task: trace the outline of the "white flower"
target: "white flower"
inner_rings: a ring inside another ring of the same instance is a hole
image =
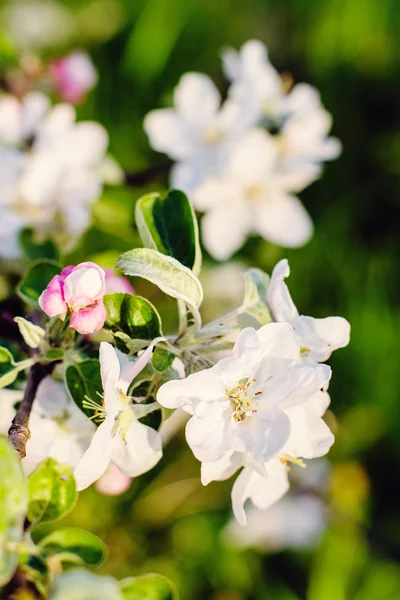
[[[78,490],[84,489],[100,478],[105,472],[112,461],[124,474],[132,477],[137,476],[151,469],[160,459],[162,455],[161,440],[159,433],[153,429],[141,423],[138,419],[144,416],[154,408],[150,405],[142,405],[132,404],[132,398],[127,396],[128,389],[131,382],[144,367],[150,359],[154,345],[162,338],[157,338],[137,360],[134,364],[121,354],[118,355],[112,345],[103,341],[100,346],[100,356],[101,374],[104,393],[104,407],[99,409],[104,420],[98,428],[88,449],[77,466],[74,473]]]
[[[250,131],[243,141],[237,148],[230,159],[224,176],[217,178],[209,178],[197,191],[193,199],[196,208],[206,212],[202,225],[202,234],[204,245],[213,256],[220,260],[229,258],[245,241],[249,233],[257,233],[269,241],[285,247],[297,247],[306,243],[312,235],[313,228],[311,220],[302,203],[292,193],[303,188],[309,180],[309,174],[313,177],[313,171],[288,174],[279,168],[279,148],[274,137],[260,129]]]
[[[171,185],[190,194],[208,177],[221,173],[225,168],[230,152],[246,128],[239,106],[228,100],[221,107],[221,98],[218,90],[209,77],[200,73],[187,73],[181,79],[174,92],[174,108],[151,111],[145,118],[144,127],[153,148],[159,152],[163,152],[178,162],[173,168],[171,175]]]
[[[275,267],[272,273],[267,295],[268,304],[275,321],[280,322],[286,322],[291,324],[299,340],[302,359],[311,362],[325,362],[334,350],[347,346],[350,339],[350,325],[347,320],[341,317],[330,317],[318,319],[312,317],[299,315],[284,280],[290,273],[288,261],[284,258]]]
[[[107,133],[99,124],[92,122],[75,123],[75,109],[69,104],[60,104],[50,110],[49,98],[39,92],[31,92],[21,102],[11,95],[3,95],[0,99],[0,220],[2,225],[0,229],[0,253],[2,257],[13,258],[19,256],[18,235],[21,229],[28,226],[43,235],[52,235],[66,249],[72,246],[90,223],[91,213],[90,206],[100,197],[102,190],[102,180],[101,169],[108,141]]]
[[[24,469],[29,473],[33,470],[45,459],[50,457],[75,469],[75,467],[88,447],[91,441],[96,428],[92,422],[82,413],[69,397],[63,384],[49,376],[44,379],[39,386],[29,421],[29,427],[31,435],[26,446],[26,456],[23,460]],[[0,395],[2,414],[0,432],[6,434],[15,415],[15,405],[23,399],[23,391],[1,390]]]
[[[244,463],[265,473],[264,463],[279,455],[286,444],[294,445],[296,440],[292,440],[291,425],[291,413],[304,404],[330,380],[330,369],[325,365],[311,365],[297,364],[299,353],[299,345],[290,324],[268,324],[257,331],[251,328],[243,329],[234,347],[231,357],[222,360],[213,367],[191,375],[184,380],[166,382],[158,392],[157,399],[160,404],[168,408],[182,407],[192,415],[186,427],[186,438],[194,454],[201,462],[214,463],[217,472],[204,474],[203,482],[219,478],[219,472],[230,470],[231,474]],[[223,466],[215,464],[222,459]]]

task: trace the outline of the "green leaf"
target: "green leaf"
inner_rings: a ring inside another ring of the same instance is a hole
[[[56,555],[75,555],[82,564],[93,566],[97,566],[106,558],[107,552],[107,546],[95,535],[82,529],[76,528],[62,528],[52,532],[39,542],[38,546],[44,556]]]
[[[198,275],[201,267],[201,254],[197,220],[192,206],[186,195],[178,190],[169,190],[164,196],[156,193],[145,195],[137,201],[135,212],[136,216],[136,223],[144,246],[175,258],[182,264],[192,270]]]
[[[65,380],[66,386],[72,399],[78,407],[90,418],[94,415],[94,411],[84,406],[85,400],[89,399],[97,404],[101,404],[101,399],[99,396],[103,391],[100,372],[100,364],[98,360],[94,359],[87,359],[87,360],[71,365],[66,369]]]
[[[118,583],[114,578],[110,577],[97,575],[80,569],[75,569],[64,573],[56,579],[52,594],[50,596],[49,600],[123,600]]]
[[[119,293],[104,296],[104,303],[107,310],[107,317],[105,325],[114,332],[118,332],[126,334],[132,339],[138,339],[151,340],[161,335],[161,319],[156,309],[149,301],[142,297],[129,294]]]
[[[36,547],[32,544],[32,553],[24,552],[20,553],[19,558],[19,567],[23,572],[24,579],[32,584],[43,598],[47,597],[47,592],[51,582],[49,570],[48,566],[44,558],[36,553]]]
[[[38,300],[41,294],[54,276],[60,273],[62,266],[55,261],[49,260],[41,260],[34,262],[17,287],[17,292],[23,300],[37,307]]]
[[[7,386],[14,382],[18,374],[18,369],[16,369],[13,357],[9,350],[3,347],[0,347],[0,389]]]
[[[49,239],[44,240],[42,243],[35,240],[34,230],[30,229],[25,229],[21,231],[19,241],[25,256],[32,261],[42,259],[59,260],[59,253],[57,248],[53,241]]]
[[[139,248],[125,253],[120,256],[117,262],[117,266],[121,271],[127,275],[136,276],[144,278],[156,285],[164,292],[173,297],[186,303],[189,307],[197,323],[200,325],[201,321],[198,309],[203,299],[203,291],[199,280],[192,271],[173,258],[151,249]]]
[[[125,333],[116,331],[114,335],[116,342],[118,348],[124,351],[128,350],[129,353],[135,354],[149,345],[149,341],[140,339],[133,339]]]
[[[67,514],[74,508],[78,496],[74,479],[70,468],[66,465],[58,463],[53,459],[49,458],[42,462],[40,466],[31,474],[28,480],[29,499],[28,516],[29,521],[35,526],[41,523],[55,520],[61,518]]]
[[[0,541],[0,588],[6,584],[11,578],[18,564],[18,556],[15,550],[11,547],[7,548],[7,543],[13,544],[21,542],[23,534],[23,526],[27,508],[28,500],[26,481],[22,471],[20,461],[15,451],[6,438],[1,436],[0,439]]]
[[[170,352],[169,351],[159,347],[157,347],[154,352],[152,356],[152,364],[154,368],[157,372],[161,373],[167,370],[172,364],[174,360],[175,355]]]
[[[21,317],[15,317],[14,321],[18,324],[19,330],[24,340],[29,347],[34,349],[39,347],[45,335],[45,331],[40,327]]]
[[[166,577],[155,574],[150,574],[146,575],[124,579],[120,583],[122,595],[124,600],[178,600],[178,593],[174,584]]]
[[[266,303],[267,303],[267,293],[269,282],[269,277],[261,269],[253,268],[248,270],[244,273],[245,285],[245,291],[242,305],[243,311],[250,315],[254,318],[262,325],[269,323],[272,321],[271,315]]]

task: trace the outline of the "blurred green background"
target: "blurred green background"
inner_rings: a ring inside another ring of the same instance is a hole
[[[331,454],[332,480],[327,499],[330,511],[329,526],[317,548],[310,552],[283,552],[263,555],[252,550],[234,550],[221,538],[221,531],[230,518],[229,482],[201,488],[198,464],[179,436],[166,447],[165,456],[156,469],[134,482],[130,490],[118,498],[103,497],[92,488],[81,494],[79,504],[68,521],[95,531],[110,545],[110,557],[102,569],[120,577],[150,571],[162,572],[176,581],[184,600],[397,600],[400,596],[400,574],[396,565],[400,557],[400,417],[399,370],[400,140],[400,3],[396,0],[165,0],[77,0],[59,4],[66,29],[39,50],[44,61],[76,47],[87,48],[99,72],[99,83],[78,111],[79,117],[99,120],[109,131],[111,152],[128,173],[167,162],[164,156],[151,152],[141,123],[148,110],[170,104],[172,91],[182,73],[194,70],[209,74],[224,92],[218,51],[227,44],[237,48],[253,37],[266,42],[272,63],[281,71],[291,72],[295,80],[315,84],[334,119],[333,133],[342,140],[344,151],[339,159],[326,167],[323,178],[299,194],[317,225],[314,239],[304,248],[286,252],[255,238],[248,242],[239,257],[242,263],[270,271],[277,260],[287,255],[291,265],[290,289],[300,312],[317,316],[336,314],[346,317],[352,325],[351,345],[335,354],[330,362],[334,375],[330,389],[332,402],[328,419],[337,437]],[[107,191],[95,208],[94,224],[70,260],[94,258],[110,266],[119,252],[136,245],[133,214],[134,201],[145,191],[159,189],[167,183],[162,178],[145,187]],[[3,11],[19,5],[26,20],[36,1],[2,3]],[[14,51],[9,47],[10,29],[2,36],[3,62]],[[208,312],[219,312],[218,298]]]

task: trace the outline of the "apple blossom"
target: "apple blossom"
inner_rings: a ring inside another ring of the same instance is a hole
[[[63,269],[59,275],[54,276],[39,298],[39,305],[46,314],[51,317],[59,316],[64,319],[70,313],[70,326],[82,334],[89,334],[100,330],[103,326],[107,315],[103,300],[106,290],[105,273],[99,266],[91,262],[83,262],[75,267],[71,265]]]
[[[298,311],[293,302],[285,282],[290,273],[290,268],[287,260],[283,258],[275,267],[272,273],[267,295],[268,304],[275,321],[280,322],[287,322],[291,324],[299,340],[302,359],[311,362],[325,362],[334,350],[347,346],[350,339],[350,325],[347,320],[341,317],[330,317],[317,319],[312,317],[299,315]]]
[[[228,100],[221,107],[221,97],[216,87],[209,77],[200,73],[186,73],[181,79],[174,92],[174,108],[154,110],[145,117],[144,126],[152,147],[157,151],[165,153],[178,162],[173,168],[171,174],[171,183],[173,187],[181,189],[190,194],[209,176],[219,174],[224,170],[231,151],[246,129],[238,105]]]
[[[63,100],[75,104],[81,103],[84,99],[88,91],[94,87],[97,82],[98,76],[92,62],[87,54],[82,51],[74,51],[68,55],[59,59],[54,60],[50,66],[50,74],[54,85]]]
[[[224,175],[218,178],[209,178],[197,191],[193,198],[196,208],[206,213],[202,223],[202,234],[204,245],[213,256],[220,260],[227,259],[242,246],[249,233],[257,233],[271,242],[288,247],[296,247],[305,244],[311,236],[313,231],[312,221],[301,202],[293,193],[303,188],[314,176],[312,169],[309,173],[289,174],[279,168],[279,149],[275,138],[262,129],[255,129],[248,133],[240,146],[233,152]]]
[[[125,356],[116,352],[112,345],[106,342],[100,343],[100,355],[101,375],[104,393],[104,406],[95,405],[96,415],[100,415],[104,420],[99,426],[88,449],[77,466],[74,473],[78,490],[84,489],[99,479],[106,471],[110,463],[114,463],[125,475],[132,477],[137,476],[151,469],[160,459],[162,455],[161,440],[159,433],[153,429],[141,423],[139,419],[153,410],[157,405],[142,405],[131,402],[131,398],[127,394],[131,381],[137,376],[150,360],[153,349],[157,342],[164,338],[156,338],[135,362],[129,362]]]
[[[98,492],[104,495],[117,496],[123,494],[130,486],[132,482],[132,478],[122,473],[118,467],[114,463],[110,463],[106,471],[95,484],[95,487]]]
[[[290,412],[305,403],[330,380],[330,369],[325,365],[310,365],[298,364],[299,345],[291,325],[271,323],[258,330],[247,328],[242,331],[233,349],[232,356],[221,360],[213,367],[191,375],[182,380],[169,381],[159,388],[157,401],[168,409],[182,407],[192,415],[186,427],[186,439],[196,457],[202,462],[213,463],[220,460],[230,463],[232,459],[235,464],[223,465],[228,469],[236,470],[242,463],[250,464],[263,472],[263,464],[279,454],[291,438],[291,425]],[[219,477],[206,477],[210,480]]]

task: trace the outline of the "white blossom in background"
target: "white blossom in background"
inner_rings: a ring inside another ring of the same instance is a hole
[[[249,235],[255,233],[276,244],[287,247],[295,247],[305,244],[310,238],[313,231],[312,221],[303,205],[293,193],[304,188],[313,176],[313,172],[288,173],[280,169],[278,147],[273,136],[261,129],[253,129],[248,133],[243,141],[232,153],[223,176],[209,179],[199,187],[193,198],[195,207],[206,213],[202,221],[202,236],[204,245],[213,256],[219,260],[226,260],[243,245]]]
[[[186,439],[194,454],[202,463],[202,481],[204,485],[214,480],[227,479],[240,468],[244,467],[233,487],[232,496],[234,513],[240,523],[245,523],[244,502],[250,497],[256,505],[268,506],[280,498],[288,489],[287,464],[300,463],[299,458],[313,458],[325,454],[333,442],[333,436],[321,417],[326,408],[326,397],[317,393],[328,384],[331,373],[328,366],[299,363],[300,347],[291,325],[285,323],[271,323],[256,331],[251,328],[242,330],[231,356],[220,361],[212,368],[191,375],[183,380],[166,382],[157,393],[157,401],[168,409],[181,407],[192,415],[186,427]]]
[[[59,104],[51,109],[48,97],[39,92],[31,92],[21,101],[10,95],[0,96],[0,257],[15,258],[19,256],[18,233],[25,227],[32,227],[38,235],[55,237],[64,248],[71,248],[90,223],[92,204],[101,196],[103,185],[101,169],[109,139],[104,128],[96,122],[75,122],[75,109],[70,104]]]
[[[144,127],[153,148],[166,154],[176,161],[171,173],[171,185],[192,195],[201,183],[210,176],[218,175],[223,172],[231,152],[241,138],[245,130],[245,126],[239,105],[227,100],[221,106],[221,96],[216,86],[208,76],[200,73],[187,73],[181,79],[174,92],[174,108],[161,109],[152,111],[145,117]]]
[[[332,118],[322,105],[318,90],[307,84],[299,83],[289,90],[285,81],[270,63],[266,47],[258,40],[251,40],[238,52],[232,49],[225,50],[222,56],[224,71],[230,82],[227,98],[222,104],[219,92],[207,76],[197,73],[187,73],[181,79],[174,93],[174,108],[151,111],[145,118],[144,127],[153,148],[166,154],[175,161],[170,178],[171,185],[186,192],[197,209],[206,213],[202,223],[203,242],[210,254],[219,260],[227,259],[240,248],[249,235],[256,234],[275,244],[286,247],[300,247],[309,240],[313,232],[311,219],[300,201],[295,195],[321,176],[323,162],[337,157],[341,150],[340,141],[328,135],[332,125]]]
[[[150,405],[143,405],[132,402],[132,398],[127,395],[130,384],[151,359],[151,355],[156,343],[164,338],[156,338],[135,362],[130,362],[125,355],[116,352],[112,345],[103,341],[100,346],[100,365],[104,396],[103,406],[93,404],[92,408],[96,410],[96,414],[103,419],[97,430],[89,447],[76,467],[74,474],[78,490],[84,489],[102,477],[111,463],[115,464],[122,473],[130,477],[138,476],[154,467],[162,456],[162,443],[160,435],[157,431],[141,423],[139,419],[149,413],[154,407]]]
[[[28,472],[33,471],[45,458],[52,458],[73,468],[76,466],[89,446],[96,429],[95,425],[84,415],[69,397],[63,384],[49,376],[43,380],[39,386],[29,421],[31,436],[27,443],[26,450],[26,456],[23,460],[24,469]],[[1,415],[0,429],[1,433],[6,434],[15,415],[15,404],[23,399],[23,391],[5,390],[1,389],[0,393]]]

